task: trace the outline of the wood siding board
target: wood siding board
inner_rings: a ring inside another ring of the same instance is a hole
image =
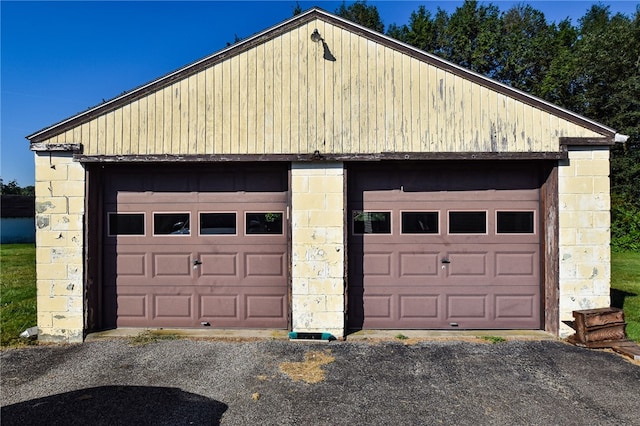
[[[282,112],[283,112],[282,99],[283,84],[282,75],[282,63],[283,59],[282,52],[282,36],[273,39],[273,139],[273,145],[271,151],[273,153],[282,153],[282,123],[283,119]]]
[[[307,147],[307,106],[306,99],[308,96],[308,87],[307,83],[308,79],[307,64],[308,60],[307,55],[308,43],[306,42],[308,35],[308,26],[306,25],[299,28],[298,33],[298,56],[297,56],[299,63],[298,76],[299,98],[297,103],[299,110],[298,126],[299,130],[297,139],[298,153],[308,152]]]
[[[89,128],[90,138],[93,148],[89,152],[99,154],[105,154],[104,147],[100,145],[101,141],[99,135],[100,134],[99,127],[99,119],[89,121]]]
[[[237,79],[239,88],[238,95],[238,103],[239,103],[237,125],[238,129],[238,144],[235,145],[238,153],[245,154],[249,153],[248,142],[248,132],[247,125],[249,117],[249,113],[248,98],[250,89],[248,85],[248,51],[238,56],[238,66]]]
[[[93,147],[90,135],[90,124],[88,123],[84,123],[81,127],[81,139],[80,139],[84,145],[84,147],[87,151],[88,152],[92,152]]]
[[[217,65],[212,69],[213,73],[213,98],[214,102],[213,113],[213,122],[214,136],[213,147],[214,147],[213,154],[222,154],[223,150],[223,123],[224,119],[223,114],[223,65]]]
[[[422,149],[422,142],[421,137],[422,133],[421,128],[421,120],[422,120],[420,104],[421,83],[421,74],[422,64],[414,59],[410,59],[411,73],[411,83],[410,87],[411,105],[410,117],[411,119],[411,139],[412,141],[411,150],[417,152]]]
[[[395,102],[394,95],[394,57],[393,52],[389,49],[384,49],[384,62],[385,66],[384,71],[384,80],[385,84],[384,93],[385,106],[384,104],[385,115],[384,119],[385,135],[383,152],[391,152],[395,150],[394,139],[394,106]]]
[[[157,125],[155,120],[156,116],[156,98],[157,94],[155,93],[151,96],[147,97],[147,114],[146,112],[147,120],[147,153],[159,153],[156,149],[157,146],[155,138]]]
[[[359,35],[356,39],[357,63],[358,69],[356,77],[358,94],[357,99],[357,111],[358,117],[356,126],[357,132],[357,142],[358,152],[372,152],[368,139],[368,130],[370,123],[369,90],[368,89],[368,76],[367,59],[368,53],[367,44],[367,40]]]
[[[418,135],[420,139],[419,150],[421,152],[430,151],[429,143],[430,143],[428,130],[429,124],[428,97],[429,80],[428,82],[429,74],[429,68],[427,64],[423,63],[419,63],[419,85],[417,90],[418,94],[419,110],[419,124]]]
[[[300,94],[299,85],[301,72],[299,58],[300,44],[299,37],[300,31],[296,29],[290,33],[291,40],[290,49],[290,59],[291,83],[290,81],[291,92],[290,129],[289,152],[294,153],[300,152],[299,142],[300,136]]]
[[[439,140],[438,128],[439,130],[438,115],[439,98],[438,89],[438,81],[437,68],[429,64],[429,77],[428,79],[429,85],[427,89],[427,95],[429,122],[428,126],[429,140],[429,152],[438,152]]]
[[[401,97],[400,120],[401,144],[399,150],[404,151],[413,151],[412,147],[411,136],[411,72],[410,57],[401,53],[399,56],[402,75],[401,89],[402,93]]]
[[[472,147],[467,145],[467,141],[464,130],[470,125],[465,119],[466,114],[468,113],[469,107],[465,104],[469,99],[469,93],[464,91],[464,79],[463,79],[455,75],[454,82],[455,80],[454,89],[454,100],[452,114],[454,114],[455,120],[455,127],[452,129],[454,136],[460,151],[471,151]]]
[[[226,103],[231,111],[229,122],[229,135],[228,133],[229,144],[227,152],[232,153],[246,154],[246,145],[242,146],[240,139],[240,122],[242,118],[242,112],[241,108],[242,100],[242,95],[240,85],[243,75],[241,69],[240,56],[234,56],[229,59],[229,79],[231,84],[230,93]]]
[[[172,119],[171,149],[168,153],[182,152],[181,131],[181,84],[178,82],[172,86],[172,98],[171,105],[172,111],[171,115]]]
[[[107,154],[117,154],[115,144],[115,112],[113,111],[106,114],[104,128],[105,126],[105,138],[107,150]]]
[[[132,154],[131,147],[131,108],[130,104],[122,106],[122,153],[126,155],[128,154]]]
[[[329,153],[335,152],[333,147],[334,131],[333,127],[334,121],[334,100],[335,78],[334,74],[337,66],[335,62],[328,61],[323,58],[323,84],[322,88],[323,96],[323,108],[322,115],[323,119],[322,134],[322,151]],[[324,25],[322,34],[329,51],[335,45],[333,33],[334,27],[329,25]],[[332,53],[335,58],[335,53],[332,49]]]
[[[171,152],[172,146],[173,106],[173,97],[171,88],[165,88],[162,92],[162,96],[163,100],[162,105],[163,105],[162,112],[162,129],[163,139],[162,153],[167,154]]]
[[[155,112],[156,120],[155,136],[156,140],[155,139],[156,152],[161,153],[165,153],[165,130],[164,132],[165,124],[165,107],[164,103],[165,99],[164,94],[164,90],[156,93],[155,97],[156,103],[156,108]]]
[[[213,68],[209,66],[204,73],[205,77],[205,108],[204,112],[205,116],[205,136],[204,153],[211,154],[214,152],[214,128],[215,120],[214,113],[215,109],[214,92],[214,79]]]
[[[318,82],[318,66],[317,62],[322,60],[322,47],[321,43],[315,43],[307,41],[308,48],[305,51],[307,60],[306,67],[307,71],[308,95],[306,102],[307,143],[306,151],[311,153],[318,149],[318,118],[317,101],[320,84]],[[312,27],[308,28],[307,38],[316,27],[318,23],[314,22]]]
[[[403,105],[404,96],[403,91],[403,55],[395,50],[393,53],[393,79],[392,83],[393,111],[393,131],[392,135],[393,141],[393,146],[392,151],[404,151],[404,140]]]
[[[375,152],[381,152],[386,150],[386,113],[385,109],[386,105],[386,98],[385,59],[385,54],[386,48],[380,44],[376,44],[376,57],[375,61],[376,67],[376,97],[375,101],[376,105],[376,137]]]
[[[341,107],[342,111],[341,124],[341,148],[342,152],[350,152],[353,141],[351,122],[351,106],[352,88],[350,84],[352,60],[350,42],[351,34],[343,31],[341,39],[342,64],[341,81],[339,89],[341,92]]]
[[[260,45],[256,47],[256,68],[258,71],[256,75],[256,102],[255,106],[256,114],[256,123],[255,150],[256,154],[265,153],[265,98],[266,76],[264,71],[265,69],[265,45]]]
[[[481,124],[480,117],[482,113],[480,110],[481,106],[480,93],[480,88],[479,86],[468,81],[466,81],[465,93],[469,93],[470,101],[468,104],[470,106],[466,118],[469,128],[466,133],[466,137],[470,146],[472,151],[481,151],[480,136],[480,128]]]
[[[148,98],[143,98],[138,101],[139,105],[139,144],[137,152],[141,154],[147,154],[148,152],[149,137],[148,136]]]
[[[281,123],[280,142],[279,153],[291,152],[291,121],[292,117],[291,112],[291,83],[292,75],[291,60],[292,56],[291,47],[291,33],[282,36],[281,59],[282,63],[281,80],[282,93],[281,106],[282,110],[281,114],[282,118]]]
[[[332,152],[343,152],[344,148],[344,98],[343,81],[345,74],[348,61],[348,55],[344,48],[344,32],[339,29],[335,29],[333,35],[332,51],[337,59],[334,69],[335,82],[332,89],[334,114],[333,129]]]
[[[317,131],[315,147],[320,153],[332,152],[327,149],[326,142],[327,134],[326,130],[327,122],[326,116],[327,82],[327,75],[331,70],[326,68],[330,67],[330,62],[324,59],[324,46],[322,42],[316,43],[310,42],[318,45],[315,61],[316,66],[317,92],[317,108],[316,113]],[[319,33],[326,38],[326,28],[323,21],[317,21]]]
[[[543,119],[541,112],[538,108],[532,108],[532,116],[530,120],[531,130],[531,142],[529,145],[528,150],[529,152],[536,151],[540,151],[544,149],[541,143],[542,139],[542,135]]]
[[[72,139],[68,141],[71,142],[78,142],[78,143],[82,141],[82,128],[83,127],[79,126],[71,130],[72,134]]]
[[[181,111],[182,117],[182,136],[187,150],[186,152],[192,155],[198,154],[198,126],[197,83],[197,75],[194,75],[185,80],[185,85],[181,98],[182,107]]]
[[[496,98],[491,97],[490,91],[483,86],[481,90],[482,126],[482,133],[483,145],[487,151],[491,151],[491,147],[495,145],[497,136],[495,123],[496,119],[496,109],[497,103],[493,102]]]
[[[246,84],[246,143],[247,145],[246,152],[252,154],[256,154],[256,112],[257,90],[256,86],[257,82],[257,76],[258,72],[257,65],[256,49],[255,48],[246,52],[245,54],[247,58],[246,69],[246,80],[244,84]]]
[[[226,154],[231,152],[230,145],[232,123],[231,125],[233,107],[232,92],[232,81],[234,77],[232,74],[231,60],[229,59],[222,63],[222,97],[221,102],[219,105],[222,110],[222,119],[220,126],[222,129],[222,137],[221,154]]]
[[[366,39],[367,53],[367,104],[368,108],[367,115],[368,119],[366,137],[366,142],[369,152],[378,152],[377,141],[377,107],[378,103],[377,82],[377,71],[376,67],[377,53],[376,54],[377,47],[376,43]]]
[[[196,137],[196,141],[197,153],[200,154],[206,153],[206,139],[205,135],[206,129],[206,75],[204,69],[196,76],[196,96],[197,114]]]
[[[274,40],[270,40],[265,43],[265,106],[264,110],[265,124],[265,142],[264,153],[274,153],[274,147],[274,93]]]

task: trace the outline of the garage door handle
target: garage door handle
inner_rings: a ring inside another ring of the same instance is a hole
[[[441,262],[441,263],[445,264],[449,264],[451,263],[450,260],[445,258],[446,259],[442,259]]]
[[[197,266],[202,264],[202,261],[198,260],[194,260],[193,263],[194,266]]]

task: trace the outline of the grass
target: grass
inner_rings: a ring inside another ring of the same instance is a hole
[[[640,343],[640,253],[634,252],[624,252],[622,253],[612,253],[611,278],[611,282],[612,306],[622,308],[625,314],[626,330],[628,338]]]
[[[129,341],[131,345],[136,346],[142,346],[164,340],[175,340],[179,338],[176,334],[170,333],[165,333],[160,330],[146,330],[135,336],[130,338]]]
[[[506,339],[502,337],[498,336],[480,336],[480,339],[485,340],[493,344],[502,343],[502,342],[506,342]]]
[[[37,316],[36,299],[35,256],[35,246],[31,244],[2,244],[0,248],[0,343],[1,347],[23,345],[32,341],[18,337],[19,334],[28,328],[36,325]]]
[[[0,246],[0,343],[1,347],[22,345],[31,342],[19,337],[19,333],[36,324],[37,317],[36,304],[35,263],[35,248],[33,244],[5,244]],[[630,252],[623,253],[612,253],[612,281],[611,285],[612,299],[612,306],[624,309],[627,326],[626,330],[629,338],[640,343],[640,253]],[[140,336],[132,341],[132,344],[146,344],[154,341],[177,338],[174,336],[161,336],[157,335]],[[399,334],[395,338],[405,340],[406,336]]]

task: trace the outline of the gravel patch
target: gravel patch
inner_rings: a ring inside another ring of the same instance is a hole
[[[90,424],[95,425],[133,424],[173,425],[177,424],[268,425],[375,425],[402,424],[509,425],[520,424],[543,425],[559,424],[640,425],[640,368],[615,354],[575,347],[556,341],[510,341],[496,344],[442,341],[425,341],[408,345],[393,341],[376,343],[356,342],[309,343],[281,341],[230,342],[186,339],[166,340],[133,346],[128,339],[112,339],[73,345],[39,346],[7,350],[0,353],[2,425]],[[286,373],[291,365],[313,361],[319,352],[331,358],[330,362],[316,362],[322,379],[316,383],[294,379]]]

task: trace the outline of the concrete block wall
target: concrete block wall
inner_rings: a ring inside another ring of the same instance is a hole
[[[84,272],[83,239],[83,223],[85,199],[85,173],[82,165],[72,160],[72,154],[64,152],[35,152],[36,220],[36,259],[37,293],[39,340],[62,342],[81,342],[83,338],[83,276]]]
[[[572,311],[610,306],[610,212],[609,151],[608,147],[570,147],[568,161],[559,165],[559,254],[560,336],[568,336],[574,332],[563,321],[573,321]]]
[[[344,337],[344,284],[344,258],[345,254],[344,237],[344,169],[342,163],[293,163],[291,172],[292,210],[292,325],[293,331],[316,332],[328,332],[339,338]]]

